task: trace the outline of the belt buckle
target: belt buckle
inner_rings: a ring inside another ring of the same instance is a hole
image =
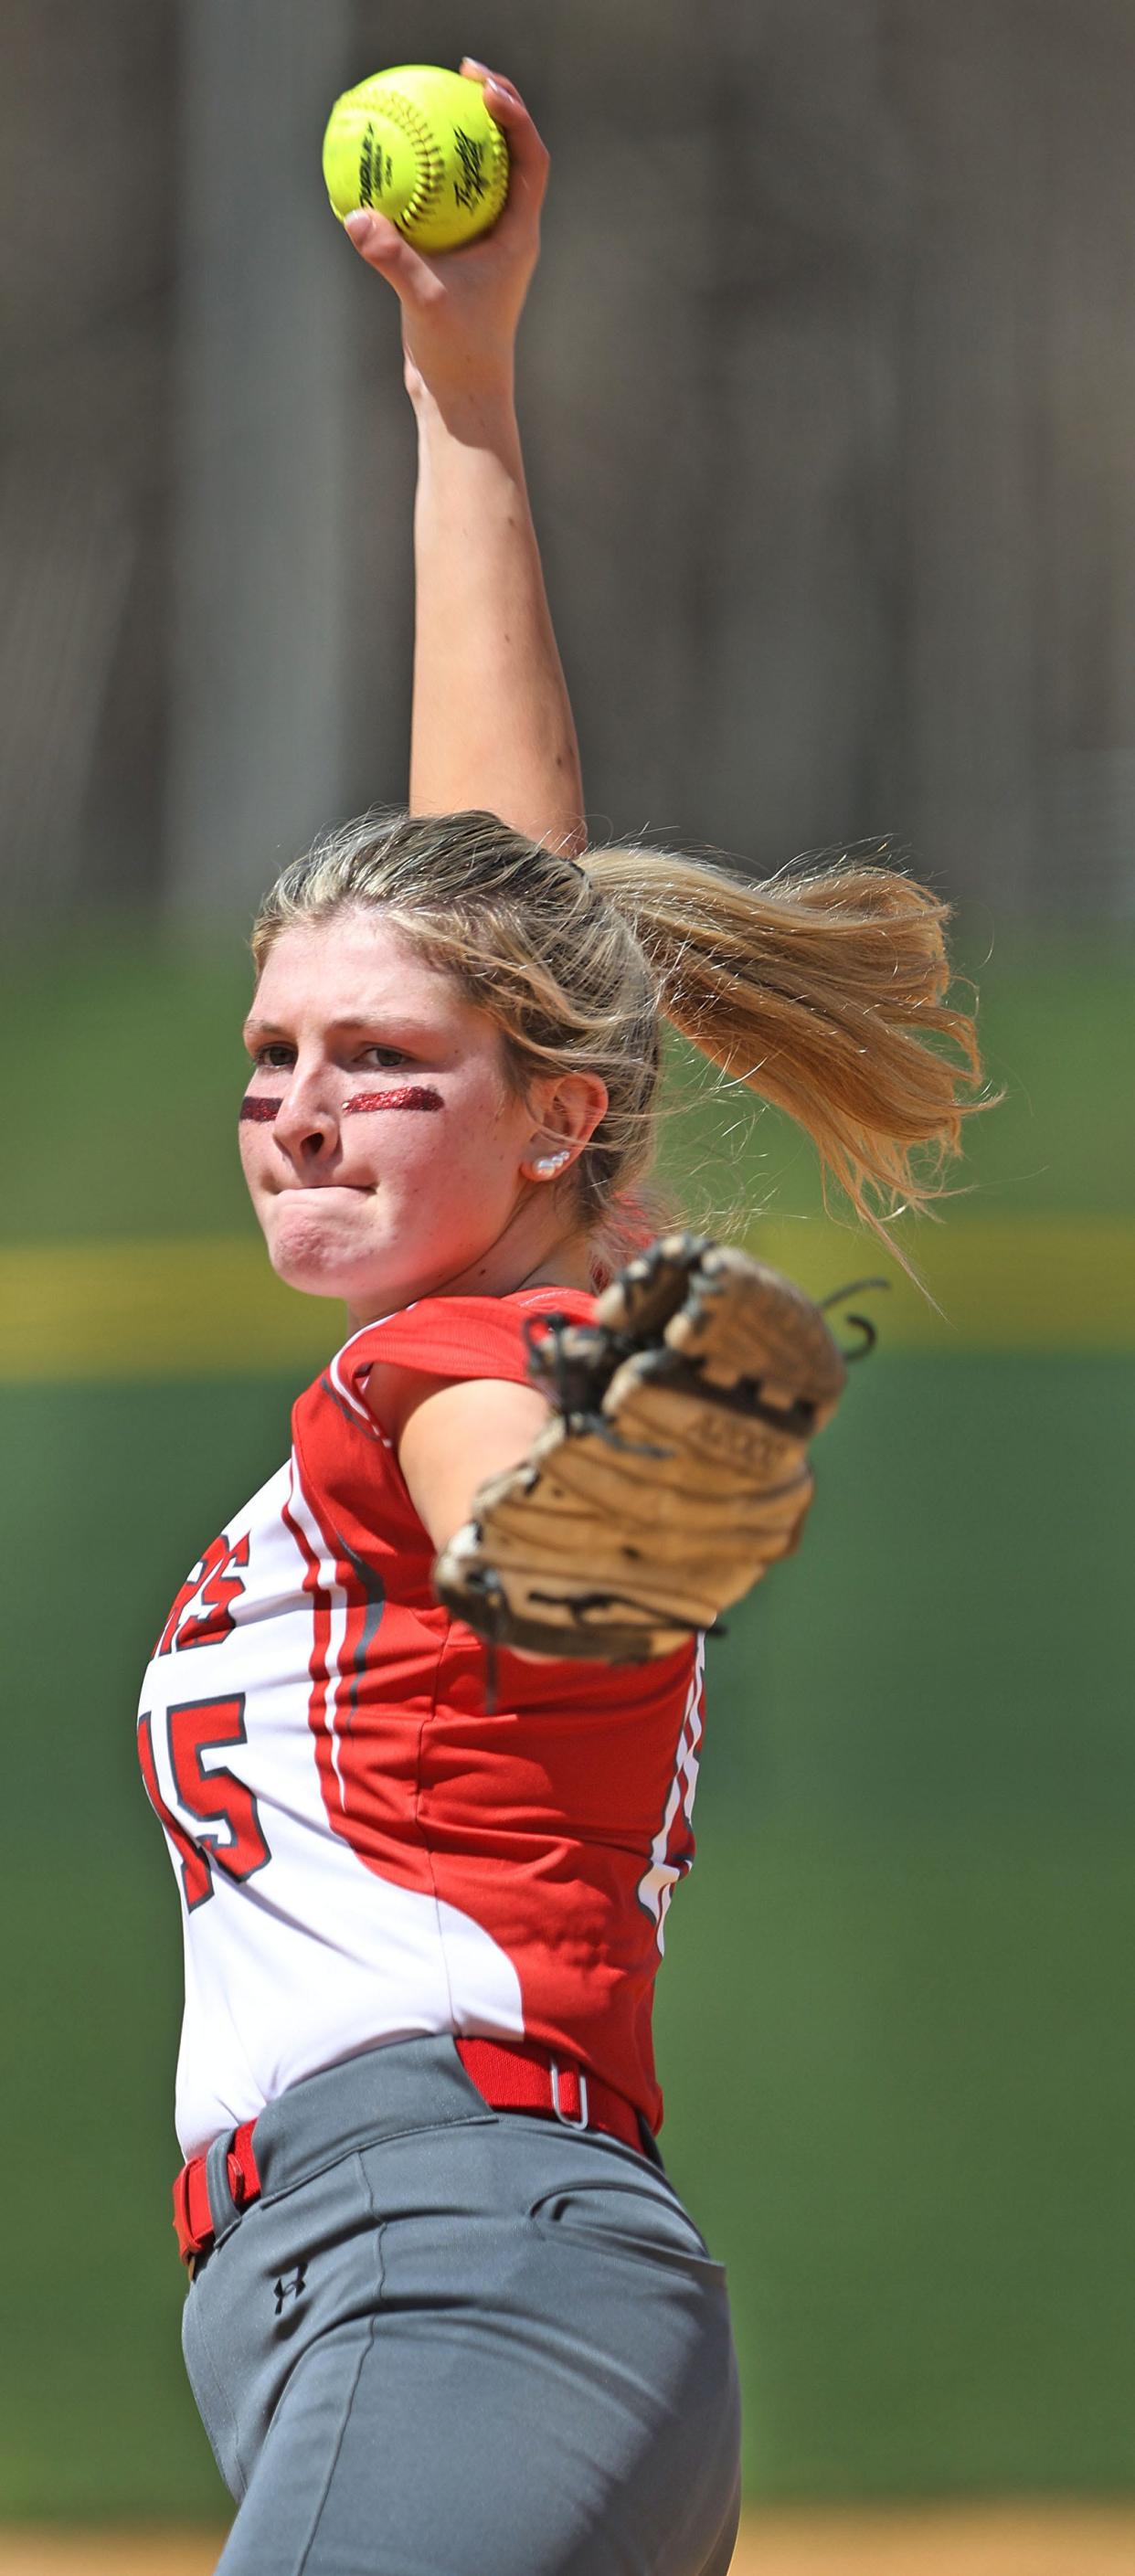
[[[553,2057],[549,2062],[552,2105],[554,2116],[560,2124],[572,2130],[585,2131],[589,2125],[589,2115],[587,2078],[584,2069],[579,2069],[576,2078],[579,2091],[580,2108],[578,2117],[571,2117],[562,2107],[560,2092],[561,2069]]]

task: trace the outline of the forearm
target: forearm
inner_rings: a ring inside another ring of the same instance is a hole
[[[585,845],[582,784],[574,723],[552,625],[529,502],[510,386],[503,384],[446,401],[445,413],[423,388],[414,395],[420,444],[415,521],[416,611],[410,787],[411,810],[425,813],[484,807],[533,839],[573,852]]]

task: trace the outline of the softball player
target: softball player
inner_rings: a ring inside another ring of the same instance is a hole
[[[969,1032],[943,1003],[940,912],[920,890],[881,870],[826,871],[766,889],[654,853],[586,850],[574,734],[545,602],[511,402],[512,341],[535,255],[547,157],[512,86],[494,81],[488,102],[509,133],[514,179],[503,223],[477,248],[427,263],[377,218],[352,226],[361,254],[396,287],[420,440],[411,815],[350,825],[283,872],[256,924],[241,1158],[274,1269],[296,1287],[346,1302],[344,1345],[294,1407],[290,1457],[203,1552],[162,1626],[141,1693],[139,1757],[182,1892],[187,1994],[178,2079],[177,2233],[191,2274],[183,2334],[190,2378],[219,2463],[239,2506],[221,2566],[237,2576],[725,2576],[738,2514],[738,2395],[724,2278],[667,2180],[655,2141],[662,2109],[650,2045],[651,1996],[669,1898],[688,1866],[703,1709],[700,1636],[634,1666],[502,1651],[487,1706],[485,1648],[434,1596],[430,1572],[486,1479],[525,1458],[549,1411],[529,1377],[526,1329],[548,1312],[585,1324],[621,1250],[650,1233],[635,1194],[649,1166],[662,1015],[795,1111],[854,1195],[908,1187],[912,1141],[956,1142],[958,1079],[921,1031]]]

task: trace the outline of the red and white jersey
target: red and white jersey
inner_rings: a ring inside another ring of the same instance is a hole
[[[392,1447],[362,1398],[370,1365],[381,1358],[448,1379],[526,1380],[525,1318],[549,1310],[587,1321],[595,1301],[581,1292],[541,1289],[501,1297],[428,1298],[357,1333],[294,1406],[292,1456],[208,1547],[177,1595],[146,1672],[137,1727],[143,1778],[169,1844],[183,1899],[187,1992],[177,2088],[178,2138],[187,2157],[307,2075],[382,2041],[443,2032],[532,2039],[589,2068],[660,2123],[650,2032],[653,1986],[670,1892],[693,1858],[691,1819],[702,1727],[702,1641],[639,1668],[498,1656],[495,1710],[486,1714],[486,1649],[433,1598],[431,1540],[413,1508]]]

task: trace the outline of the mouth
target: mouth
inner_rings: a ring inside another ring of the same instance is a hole
[[[306,1184],[285,1184],[280,1186],[274,1194],[279,1197],[295,1195],[367,1195],[378,1185],[369,1182],[365,1184],[347,1184],[339,1182]]]

